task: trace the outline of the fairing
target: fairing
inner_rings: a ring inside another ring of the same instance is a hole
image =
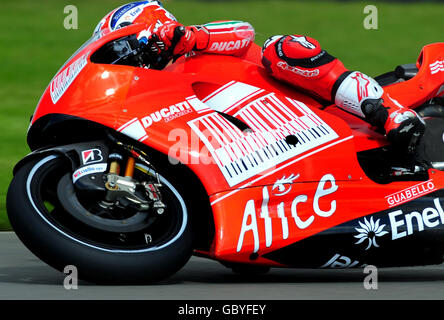
[[[426,181],[400,181],[382,185],[368,178],[357,161],[357,152],[383,146],[387,143],[383,136],[371,130],[365,122],[333,107],[324,108],[321,104],[308,96],[267,76],[260,62],[260,48],[254,44],[242,58],[206,54],[182,58],[162,71],[126,66],[97,64],[90,61],[91,55],[106,42],[138,31],[144,26],[134,25],[102,36],[82,49],[61,70],[44,93],[32,119],[32,126],[46,115],[63,114],[91,121],[120,132],[171,157],[171,161],[180,161],[189,166],[203,184],[210,198],[215,224],[216,234],[209,255],[220,260],[281,266],[299,264],[279,257],[278,250],[332,229],[340,233],[344,224],[353,220],[358,229],[357,219],[379,212],[392,212],[414,200],[421,211],[430,204],[421,204],[420,197],[439,191],[444,185],[444,175],[442,171],[430,170]],[[438,92],[444,80],[444,74],[439,66],[430,69],[435,61],[442,62],[443,43],[423,48],[420,73],[414,79],[387,87],[387,91],[402,104],[416,106]],[[228,116],[238,119],[252,131],[244,132]],[[405,200],[392,202],[387,200],[400,193],[404,195]],[[334,249],[322,255],[321,260],[332,254]],[[293,142],[287,140],[293,135]]]

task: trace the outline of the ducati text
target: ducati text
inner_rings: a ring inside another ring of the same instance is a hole
[[[249,45],[250,41],[250,39],[244,39],[242,40],[233,41],[225,42],[214,42],[211,46],[209,50],[210,52],[219,51],[219,52],[226,51],[232,51],[244,48]]]
[[[150,115],[140,119],[145,129],[146,128],[150,127],[154,122],[158,122],[162,120],[162,119],[166,122],[168,122],[175,119],[192,112],[193,110],[190,105],[186,102],[182,102],[177,104],[166,107],[159,110],[150,114]]]

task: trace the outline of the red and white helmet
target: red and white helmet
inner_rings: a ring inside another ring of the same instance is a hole
[[[159,20],[163,23],[168,20],[172,20],[176,21],[175,17],[170,13],[164,9],[160,1],[154,0],[148,0],[144,1],[141,1],[129,3],[118,8],[110,12],[102,19],[94,30],[93,35],[106,29],[112,32],[126,26],[137,23],[142,23],[148,25],[155,24]]]

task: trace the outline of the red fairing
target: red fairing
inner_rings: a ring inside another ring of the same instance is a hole
[[[80,51],[56,76],[44,94],[33,118],[33,123],[43,116],[54,112],[56,108],[60,112],[100,123],[123,133],[189,165],[202,181],[209,195],[236,187],[239,183],[253,180],[253,171],[230,178],[231,171],[223,172],[225,165],[231,166],[253,150],[265,148],[267,141],[281,139],[285,133],[278,130],[281,121],[290,121],[292,117],[305,118],[297,125],[306,128],[305,121],[314,126],[322,117],[322,123],[331,128],[336,125],[329,139],[337,136],[350,137],[352,132],[344,122],[317,109],[320,105],[314,100],[268,77],[260,63],[260,47],[254,46],[245,56],[254,57],[257,61],[247,61],[240,65],[238,58],[219,55],[202,55],[181,59],[163,71],[114,65],[95,64],[90,62],[90,56],[106,42],[129,33],[137,33],[143,26],[133,25],[108,34]],[[247,113],[242,119],[252,127],[257,127],[257,120],[265,122],[265,127],[258,127],[262,131],[266,128],[277,130],[274,137],[252,136],[248,138],[223,117],[214,113],[215,102],[227,96],[231,97],[233,106],[226,113],[235,114],[243,105],[258,101],[263,106],[274,106],[282,110],[273,116],[273,121],[267,121],[270,115],[262,109],[251,118]],[[220,144],[204,144],[202,138],[209,134]],[[278,164],[273,160],[255,170],[274,167]],[[234,136],[242,140],[236,147],[230,144]],[[316,107],[307,116],[308,105]],[[285,163],[293,153],[289,153],[282,158]],[[285,130],[298,130],[296,125]],[[209,116],[209,120],[194,120]],[[261,156],[264,161],[268,151]],[[315,148],[316,143],[309,148]]]
[[[398,83],[387,86],[384,89],[390,96],[395,98],[402,105],[414,108],[437,96],[439,97],[444,94],[444,89],[443,85],[444,79],[444,70],[443,66],[444,56],[444,43],[434,43],[423,47],[416,64],[419,70],[418,74],[408,81]]]
[[[216,233],[209,255],[225,261],[274,265],[280,264],[266,259],[262,255],[348,221],[373,213],[390,209],[393,204],[389,200],[404,190],[415,190],[424,187],[421,192],[410,192],[406,202],[444,188],[444,171],[429,170],[429,181],[400,181],[383,184],[376,183],[366,175],[357,159],[357,152],[383,146],[386,142],[383,135],[370,131],[368,124],[333,106],[321,110],[322,105],[306,94],[270,77],[261,62],[261,48],[253,43],[244,48],[240,39],[248,39],[248,28],[231,32],[229,41],[217,46],[223,51],[245,50],[240,57],[203,53],[180,58],[162,71],[121,65],[91,63],[91,55],[108,42],[132,34],[137,34],[146,27],[139,23],[110,32],[102,30],[59,71],[44,93],[35,112],[31,127],[47,115],[64,114],[92,121],[114,130],[170,156],[171,161],[181,161],[191,169],[202,183],[209,197],[216,229]],[[387,92],[396,97],[405,106],[415,105],[434,95],[440,95],[444,80],[443,56],[444,44],[436,44],[423,49],[418,77],[386,88]],[[216,36],[209,43],[222,43],[215,25],[207,29]],[[339,62],[335,62],[331,69],[339,70],[343,68]],[[328,85],[320,94],[325,97],[330,90]],[[244,127],[230,120],[229,116],[236,118]],[[251,261],[252,254],[257,254],[258,258]]]

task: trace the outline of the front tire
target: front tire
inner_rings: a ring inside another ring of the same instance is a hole
[[[161,181],[166,191],[172,209],[165,216],[172,221],[168,230],[157,242],[142,244],[120,245],[114,238],[123,234],[115,234],[101,230],[96,231],[74,219],[65,210],[57,198],[57,186],[60,180],[70,172],[70,168],[62,155],[46,155],[31,161],[19,169],[12,181],[7,194],[7,210],[11,225],[22,242],[39,258],[59,271],[63,271],[67,265],[73,265],[77,268],[79,278],[90,282],[112,284],[136,284],[158,281],[175,273],[188,261],[192,253],[192,241],[191,224],[186,200],[182,198],[180,188],[173,185],[173,177],[168,177],[168,170],[159,171]]]

